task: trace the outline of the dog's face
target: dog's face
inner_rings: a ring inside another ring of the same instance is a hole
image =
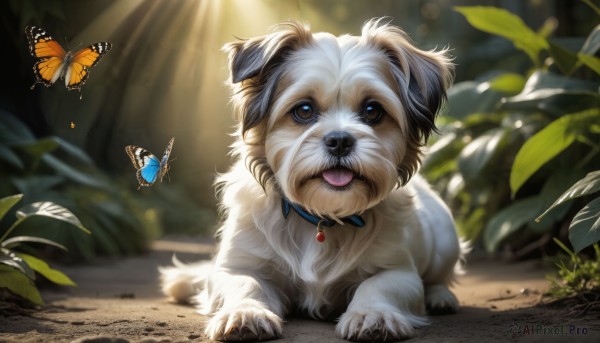
[[[313,34],[303,25],[292,22],[283,30],[270,35],[230,44],[225,47],[229,52],[234,109],[240,121],[239,139],[234,150],[246,161],[248,167],[267,191],[277,191],[295,203],[318,215],[337,218],[363,212],[385,198],[394,187],[406,183],[416,171],[420,162],[420,150],[427,138],[435,128],[434,121],[450,81],[450,63],[443,53],[425,52],[413,47],[400,29],[374,20],[365,25],[361,36],[335,36],[324,33]]]

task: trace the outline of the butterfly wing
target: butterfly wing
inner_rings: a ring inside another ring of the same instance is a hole
[[[174,137],[172,137],[167,145],[167,146],[164,153],[160,163],[160,174],[161,180],[168,170],[168,160],[171,153],[174,142]]]
[[[66,52],[58,42],[49,34],[44,30],[38,27],[32,26],[28,26],[25,31],[29,46],[30,54],[37,60],[33,68],[36,79],[36,84],[40,83],[47,87],[51,86],[62,74],[64,66],[64,60],[66,56]]]
[[[161,168],[161,164],[157,157],[147,150],[143,148],[135,146],[127,146],[125,149],[134,166],[137,170],[136,175],[140,186],[150,186],[155,183],[159,175]]]
[[[93,44],[74,53],[71,60],[65,75],[65,84],[68,90],[80,89],[87,80],[89,76],[90,69],[98,63],[104,55],[110,51],[112,47],[112,44],[107,42],[102,42]]]

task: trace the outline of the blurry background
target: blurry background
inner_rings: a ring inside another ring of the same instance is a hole
[[[226,170],[231,161],[227,155],[234,124],[228,100],[229,91],[224,83],[228,76],[226,57],[220,50],[226,42],[268,33],[271,26],[286,19],[297,19],[309,23],[313,31],[359,34],[361,26],[369,18],[386,16],[403,28],[421,49],[450,47],[456,63],[456,81],[482,82],[503,71],[519,76],[517,89],[501,96],[518,94],[533,68],[532,61],[508,40],[476,30],[452,7],[481,5],[501,7],[520,17],[533,30],[546,29],[553,40],[576,52],[598,23],[598,14],[582,1],[546,0],[499,0],[477,1],[423,0],[400,1],[396,0],[347,1],[343,0],[196,0],[12,0],[0,2],[3,78],[0,88],[0,174],[0,197],[18,193],[26,194],[23,202],[53,201],[71,209],[92,232],[92,236],[59,228],[45,231],[45,235],[74,246],[74,256],[93,257],[96,253],[117,255],[143,251],[149,241],[165,233],[212,234],[216,223],[216,201],[212,184],[215,174]],[[29,54],[24,32],[26,25],[37,25],[48,31],[64,46],[74,50],[99,41],[112,42],[113,48],[91,72],[91,76],[82,89],[83,100],[76,91],[68,92],[60,82],[49,88],[38,85],[34,90],[33,59]],[[458,167],[446,167],[445,172],[429,167],[429,177],[450,200],[463,232],[477,240],[486,224],[496,211],[512,201],[510,190],[490,189],[501,198],[483,215],[470,217],[482,204],[447,191],[449,183]],[[134,168],[123,150],[126,145],[140,145],[160,157],[170,137],[175,137],[170,174],[164,182],[138,191]],[[450,106],[447,119],[441,119],[441,126],[466,117],[466,113],[453,113]],[[470,140],[455,136],[454,140],[465,142],[447,158],[454,159]],[[465,98],[462,104],[476,102],[479,97]],[[539,235],[518,244],[523,246],[538,239]],[[510,169],[511,159],[502,162]],[[489,195],[480,202],[489,203]]]

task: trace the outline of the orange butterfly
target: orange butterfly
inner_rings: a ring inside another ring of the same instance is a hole
[[[25,30],[29,45],[29,49],[32,56],[36,58],[36,62],[33,68],[36,79],[36,81],[31,88],[32,90],[36,84],[40,83],[47,87],[55,83],[58,78],[64,79],[66,88],[70,90],[78,89],[81,93],[81,88],[89,76],[89,72],[91,67],[95,66],[106,53],[111,50],[113,44],[105,42],[96,43],[75,52],[65,51],[61,45],[50,35],[44,30],[38,27],[32,26],[28,26]]]

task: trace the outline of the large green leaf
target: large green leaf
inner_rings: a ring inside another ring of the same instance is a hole
[[[539,196],[534,196],[516,201],[499,212],[489,221],[484,230],[483,239],[486,249],[491,252],[496,250],[500,242],[532,220],[541,209],[542,201]]]
[[[562,194],[584,175],[584,172],[578,169],[574,169],[566,167],[563,169],[558,169],[553,171],[545,181],[543,186],[539,193],[540,198],[542,201],[540,211],[547,208]],[[529,223],[528,228],[537,233],[542,233],[553,229],[557,223],[562,222],[571,207],[571,202],[558,208],[549,215],[543,218],[539,217]]]
[[[19,235],[24,235],[41,237],[55,242],[68,248],[69,250],[69,256],[77,256],[79,260],[89,261],[98,250],[95,244],[98,235],[97,228],[93,226],[83,211],[80,215],[82,220],[85,219],[86,229],[94,229],[94,234],[93,236],[80,230],[74,230],[72,224],[63,221],[55,220],[40,216],[33,216],[22,222],[18,228]],[[115,240],[111,240],[110,244],[116,245]],[[112,239],[123,239],[121,236]]]
[[[2,219],[9,210],[17,203],[22,199],[23,195],[24,194],[18,194],[6,197],[0,199],[0,219]]]
[[[59,145],[54,139],[50,138],[43,138],[36,141],[22,144],[19,144],[17,147],[21,150],[30,155],[36,158],[39,158],[43,155],[47,153],[55,150]]]
[[[525,85],[526,81],[520,74],[512,73],[507,73],[499,75],[490,82],[490,89],[501,92],[507,95],[512,95],[517,94],[521,92]]]
[[[31,176],[16,178],[18,177],[11,178],[11,180],[19,192],[26,194],[31,198],[35,198],[35,195],[39,194],[43,194],[44,198],[48,193],[49,191],[65,181],[65,177],[61,176],[54,175],[50,176],[40,175],[29,175]]]
[[[579,197],[593,194],[600,191],[600,171],[595,171],[588,174],[582,179],[578,181],[574,184],[557,199],[552,204],[547,210],[535,220],[538,221],[549,212],[561,204],[568,201]]]
[[[578,62],[577,53],[564,48],[561,46],[552,42],[549,42],[549,50],[555,64],[560,70],[564,74],[568,75],[573,72]]]
[[[76,284],[67,276],[63,273],[57,270],[52,268],[44,261],[33,256],[23,253],[16,254],[23,259],[31,268],[43,276],[50,281],[56,284],[66,286],[76,286]]]
[[[20,144],[30,143],[35,141],[35,137],[28,127],[14,116],[8,112],[4,110],[0,109],[0,142],[6,143],[7,145]]]
[[[598,88],[598,83],[565,76],[551,72],[542,70],[538,70],[530,75],[526,82],[521,94],[527,94],[540,89],[562,89],[572,91],[583,90],[593,92],[597,92]]]
[[[588,246],[599,241],[600,241],[600,197],[592,201],[576,214],[569,228],[569,239],[573,246],[576,253],[582,250]]]
[[[94,164],[93,160],[89,156],[86,152],[79,147],[59,137],[52,137],[53,140],[57,142],[61,150],[65,151],[68,155],[74,157],[80,162],[84,164],[89,166],[93,166]]]
[[[25,169],[24,168],[24,164],[23,163],[17,154],[11,149],[3,145],[0,145],[0,160],[4,161],[21,170]]]
[[[45,238],[32,236],[18,236],[12,237],[7,239],[0,243],[0,247],[7,248],[7,249],[15,246],[20,245],[23,243],[33,243],[50,245],[63,250],[67,251],[68,249],[64,246],[51,240]]]
[[[481,82],[465,81],[453,85],[448,91],[448,116],[458,119],[462,119],[474,113],[483,113],[490,112],[496,109],[500,101],[506,94],[500,91],[493,89],[489,81]]]
[[[11,267],[0,265],[0,288],[5,288],[15,294],[24,298],[37,305],[43,305],[44,303],[39,292],[31,280],[25,276],[25,275]]]
[[[539,89],[526,94],[522,94],[509,98],[503,98],[500,108],[504,110],[517,110],[534,111],[539,110],[550,113],[556,116],[560,116],[566,113],[571,113],[594,107],[600,106],[600,99],[597,92],[584,90],[567,90],[559,88],[549,88],[547,89]]]
[[[591,69],[597,74],[600,75],[600,58],[598,58],[594,56],[581,53],[577,54],[577,57],[578,55],[580,61]]]
[[[600,25],[599,23],[589,35],[581,49],[580,52],[581,53],[588,55],[595,55],[600,49]]]
[[[3,248],[0,251],[0,265],[5,265],[14,268],[30,279],[35,281],[35,275],[33,271],[29,266],[22,258],[18,256],[13,252],[7,249]]]
[[[478,137],[463,148],[458,158],[458,166],[466,181],[471,180],[479,177],[481,172],[497,153],[498,148],[506,136],[508,131],[498,127],[497,129],[493,129]]]
[[[515,96],[502,99],[499,109],[503,110],[518,111],[543,111],[559,116],[569,113],[577,112],[594,107],[600,107],[600,98],[598,95],[598,84],[595,82],[590,82],[555,74],[550,72],[539,71],[532,74],[527,81],[521,93]]]
[[[480,6],[475,6],[471,7],[454,7],[455,10],[464,15],[468,22],[476,28],[482,31],[500,36],[512,41],[515,47],[524,51],[536,65],[539,64],[539,53],[543,50],[548,48],[548,44],[544,37],[538,34],[527,26],[519,17],[503,9],[494,7]]]
[[[514,195],[528,179],[545,164],[567,148],[576,140],[580,128],[600,119],[600,109],[593,109],[588,111],[563,116],[553,122],[529,139],[521,148],[517,154],[511,170],[510,179],[510,188]]]
[[[435,180],[451,172],[456,170],[456,157],[465,144],[462,140],[457,138],[459,136],[455,133],[451,132],[444,135],[429,148],[423,162],[423,171],[431,180]]]
[[[98,178],[92,175],[80,171],[65,163],[59,159],[49,154],[47,154],[42,157],[43,161],[56,171],[56,173],[81,184],[86,185],[91,187],[102,188],[107,186],[105,182]]]
[[[89,234],[91,233],[85,228],[74,214],[67,209],[61,206],[51,202],[39,202],[27,205],[17,211],[18,222],[34,216],[38,216],[51,218],[65,222],[70,224]]]

